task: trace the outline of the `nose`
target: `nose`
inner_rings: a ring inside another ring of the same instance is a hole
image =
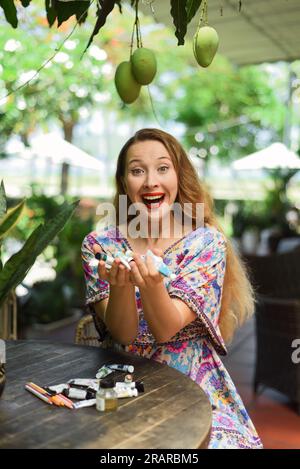
[[[159,185],[157,182],[156,177],[155,179],[155,174],[152,173],[154,172],[148,171],[146,174],[146,175],[143,186],[146,188],[158,187]]]

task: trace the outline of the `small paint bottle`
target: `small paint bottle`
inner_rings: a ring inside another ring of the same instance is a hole
[[[118,397],[116,392],[114,388],[114,384],[113,380],[105,380],[100,381],[99,389],[96,394],[96,410],[104,412],[109,411],[113,411],[117,410],[118,406]]]

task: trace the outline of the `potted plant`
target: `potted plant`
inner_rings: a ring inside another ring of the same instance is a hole
[[[53,216],[42,223],[32,232],[20,250],[9,258],[3,266],[1,259],[1,246],[8,233],[20,218],[26,201],[22,200],[18,205],[8,210],[7,207],[7,200],[4,185],[2,180],[0,187],[0,322],[5,302],[11,293],[15,288],[24,278],[34,263],[37,257],[47,246],[52,240],[62,229],[73,213],[79,201],[71,203],[64,202],[56,211]],[[4,364],[0,363],[1,376],[0,395],[4,389],[5,376]]]

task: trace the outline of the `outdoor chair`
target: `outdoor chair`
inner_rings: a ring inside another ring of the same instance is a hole
[[[292,300],[266,297],[261,296],[258,301],[256,315],[256,363],[254,381],[254,391],[257,392],[259,384],[273,388],[281,392],[290,398],[292,402],[296,404],[296,409],[300,416],[300,364],[292,361],[292,355],[295,350],[292,346],[293,341],[300,337],[300,300],[290,299]]]
[[[258,390],[259,385],[271,387],[285,394],[296,404],[298,413],[300,413],[300,369],[299,364],[293,362],[292,358],[293,350],[292,343],[295,339],[300,338],[300,248],[293,251],[269,256],[247,256],[246,261],[250,270],[250,274],[256,293],[257,299],[255,321],[256,319],[256,363],[254,381],[254,392]]]
[[[113,348],[116,350],[122,350],[122,346],[114,342],[107,329],[103,321],[96,316],[92,315],[92,307],[88,306],[86,314],[80,319],[76,327],[75,338],[75,343],[79,345],[95,346],[103,348]]]
[[[100,344],[99,339],[99,335],[96,330],[92,314],[87,314],[81,318],[76,326],[75,341],[76,344],[80,345],[99,346]]]
[[[17,340],[17,298],[15,292],[11,291],[0,309],[0,338],[6,340]]]

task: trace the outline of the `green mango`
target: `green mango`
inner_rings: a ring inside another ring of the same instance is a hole
[[[155,55],[153,51],[147,48],[142,47],[135,50],[131,57],[132,71],[136,81],[142,85],[147,85],[151,83],[155,76],[157,69],[157,64]]]
[[[120,97],[124,103],[129,104],[133,103],[138,97],[140,92],[141,86],[139,83],[137,83],[132,73],[131,65],[131,61],[124,61],[118,65],[115,75],[115,85],[118,93]]]
[[[215,29],[209,26],[205,26],[200,28],[198,32],[194,35],[193,42],[193,47],[194,55],[199,65],[203,67],[206,67],[210,65],[217,51],[219,43],[219,37]]]

